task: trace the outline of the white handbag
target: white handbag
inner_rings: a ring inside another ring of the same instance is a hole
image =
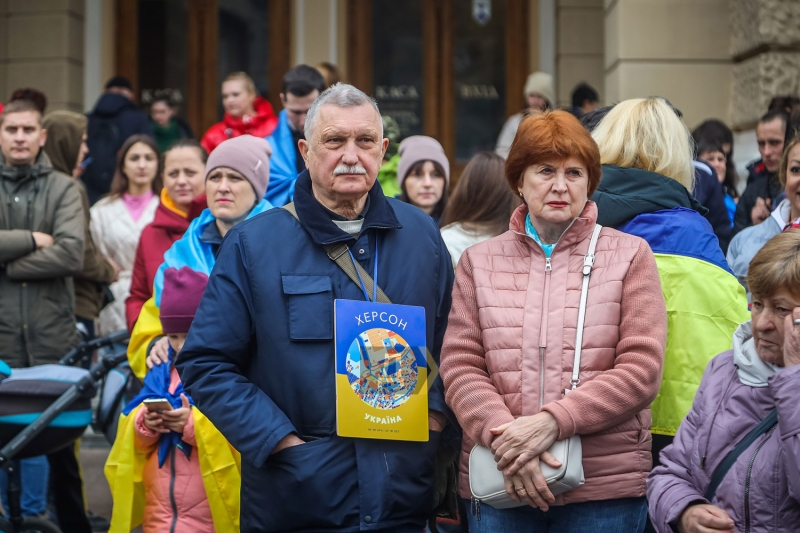
[[[512,508],[526,505],[526,503],[513,501],[505,489],[503,475],[497,468],[493,453],[486,447],[476,445],[471,451],[469,459],[469,480],[471,493],[476,504],[484,503],[498,509]],[[540,468],[554,497],[582,485],[585,481],[582,463],[582,451],[580,435],[575,435],[567,439],[556,441],[548,450],[562,465],[558,468],[552,468],[540,461]],[[572,377],[570,381],[572,389],[565,389],[565,395],[576,388],[580,382],[579,376],[583,333],[590,275],[594,262],[596,245],[602,226],[595,225],[587,253],[584,258],[583,276],[577,325]]]

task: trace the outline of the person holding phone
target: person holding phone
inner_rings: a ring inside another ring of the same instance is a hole
[[[238,514],[232,517],[227,510],[238,509],[240,479],[238,454],[195,407],[192,398],[185,392],[174,363],[182,348],[208,279],[205,274],[184,267],[180,269],[170,268],[165,271],[161,313],[163,330],[169,340],[169,363],[154,367],[145,377],[143,391],[124,408],[120,433],[106,465],[106,472],[114,499],[111,531],[128,531],[141,523],[143,533],[158,533],[170,531],[192,531],[196,533],[211,533],[215,531],[238,531]],[[130,471],[131,455],[135,469]],[[142,483],[134,483],[135,478],[140,478]]]

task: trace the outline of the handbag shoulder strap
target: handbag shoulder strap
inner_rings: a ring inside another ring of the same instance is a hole
[[[368,294],[373,294],[374,280],[359,263],[351,261],[348,253],[348,246],[343,243],[331,243],[323,246],[329,258],[336,263],[353,282],[360,287],[359,275],[364,284]],[[391,304],[392,302],[378,285],[377,290],[377,302]],[[293,202],[282,207],[287,211],[299,222],[299,217]]]
[[[575,389],[579,385],[580,381],[579,377],[583,335],[590,276],[595,260],[595,252],[597,243],[602,226],[596,223],[593,231],[587,252],[584,258],[583,271],[583,275],[577,325],[572,376],[570,381],[571,389],[565,390],[565,393]]]
[[[749,433],[742,438],[717,467],[714,471],[711,477],[710,482],[703,496],[711,503],[721,482],[742,453],[753,444],[753,442],[766,433],[776,425],[778,420],[777,408],[773,408],[758,425],[753,428]]]

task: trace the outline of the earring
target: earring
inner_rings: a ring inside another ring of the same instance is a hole
[[[522,191],[519,191],[519,195],[522,199],[523,198],[523,194]]]

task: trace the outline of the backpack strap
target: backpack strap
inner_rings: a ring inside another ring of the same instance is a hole
[[[580,382],[579,376],[582,347],[583,332],[584,328],[590,276],[595,260],[595,252],[597,243],[602,226],[596,223],[593,231],[587,252],[584,258],[583,272],[583,276],[577,325],[572,376],[570,381],[571,385],[571,389],[565,390],[565,394],[570,390],[576,389]]]
[[[773,408],[747,435],[739,441],[733,449],[723,460],[714,471],[711,477],[710,482],[704,494],[705,499],[711,502],[713,499],[719,486],[728,472],[736,462],[740,455],[756,441],[761,436],[765,434],[778,424],[778,417],[777,408]]]

